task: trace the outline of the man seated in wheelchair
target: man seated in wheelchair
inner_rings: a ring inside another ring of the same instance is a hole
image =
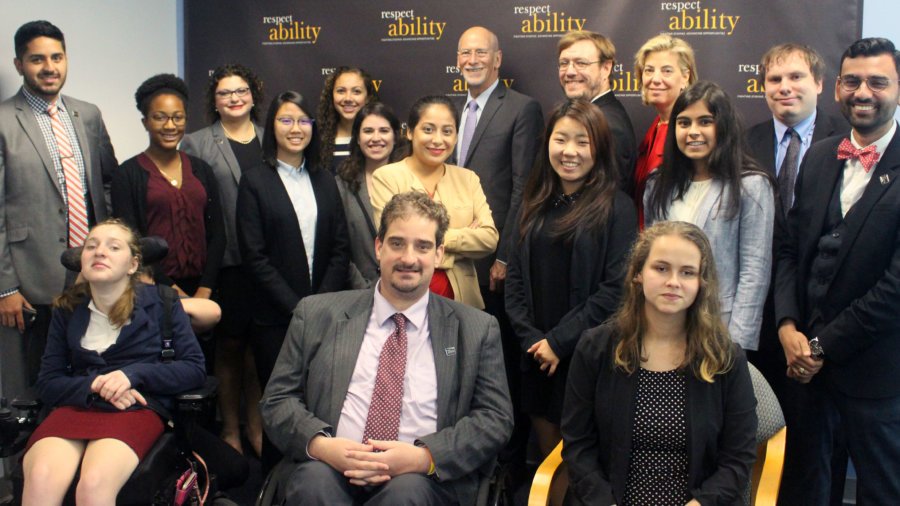
[[[204,358],[187,316],[177,298],[172,303],[168,323],[164,303],[157,288],[140,282],[141,257],[137,234],[119,220],[107,220],[90,230],[81,255],[81,279],[55,301],[51,325],[37,385],[42,401],[53,410],[29,438],[23,463],[25,480],[22,504],[43,506],[61,503],[79,467],[81,471],[76,491],[76,503],[113,505],[120,489],[160,435],[176,394],[202,386],[205,380]],[[163,335],[163,328],[171,328],[171,343]]]
[[[266,431],[292,467],[285,491],[287,505],[441,505],[474,503],[481,472],[491,465],[512,432],[513,418],[503,363],[498,324],[491,315],[429,292],[430,281],[444,254],[443,239],[448,227],[447,210],[424,192],[411,192],[395,195],[383,210],[374,248],[382,271],[374,289],[330,293],[305,297],[297,307],[260,407]]]

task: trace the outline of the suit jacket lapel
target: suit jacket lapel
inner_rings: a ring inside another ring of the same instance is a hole
[[[700,207],[697,213],[696,223],[703,229],[711,216],[715,217],[718,213],[713,211],[714,208],[717,211],[722,199],[726,198],[723,194],[724,188],[720,180],[714,178],[711,182],[710,187],[707,193],[704,197]]]
[[[239,183],[241,174],[238,162],[232,150],[225,134],[224,130],[220,121],[216,121],[212,126],[211,132],[213,140],[232,174],[236,183]]]
[[[471,160],[471,156],[484,133],[487,129],[490,122],[502,105],[502,100],[505,96],[506,92],[505,86],[502,82],[498,82],[497,86],[488,99],[479,119],[471,142],[468,149],[466,160]]]
[[[877,164],[869,182],[860,198],[845,216],[845,220],[849,236],[842,242],[837,258],[838,265],[840,265],[852,246],[872,209],[888,188],[893,185],[900,175],[897,171],[900,166],[900,136],[896,133],[884,152],[884,156]]]
[[[57,172],[45,140],[38,123],[31,108],[20,92],[15,96],[15,103],[17,110],[17,118],[23,130],[32,143],[42,162],[46,171],[58,193],[62,198],[62,190],[59,183]]]
[[[430,293],[428,307],[429,329],[435,365],[437,384],[437,425],[438,431],[449,426],[456,421],[452,407],[454,396],[458,391],[457,379],[459,366],[458,362],[463,352],[459,349],[458,336],[459,321],[450,317],[453,311],[449,305],[440,300],[439,296]]]
[[[372,308],[373,291],[369,289],[365,303],[361,298],[358,304],[350,305],[351,309],[345,313],[345,319],[337,321],[333,336],[326,336],[325,339],[333,339],[334,343],[332,366],[332,377],[330,383],[332,387],[329,410],[330,417],[326,420],[333,420],[336,425],[339,420],[340,414],[359,354]],[[329,329],[322,329],[324,333]]]

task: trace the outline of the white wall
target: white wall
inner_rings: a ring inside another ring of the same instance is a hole
[[[97,104],[102,111],[119,160],[123,161],[146,147],[147,139],[139,121],[140,116],[134,105],[133,94],[139,84],[149,76],[162,72],[180,74],[183,69],[183,31],[182,0],[0,0],[0,99],[5,99],[16,92],[22,81],[11,64],[14,54],[12,39],[15,31],[24,22],[37,19],[46,19],[59,26],[66,36],[69,59],[69,74],[64,93]],[[895,0],[864,0],[863,35],[887,37],[900,45],[900,4]]]
[[[13,65],[14,51],[13,36],[17,28],[27,21],[45,19],[57,25],[65,35],[69,61],[68,78],[62,93],[96,104],[101,109],[119,161],[123,161],[144,149],[149,142],[140,122],[140,115],[134,104],[134,92],[142,81],[153,74],[166,72],[178,74],[180,66],[179,49],[181,10],[178,0],[0,0],[0,99],[5,99],[17,92],[22,82]]]

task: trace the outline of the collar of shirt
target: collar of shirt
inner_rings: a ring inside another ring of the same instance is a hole
[[[480,117],[481,112],[483,111],[490,96],[499,84],[499,78],[494,83],[483,92],[479,96],[474,99],[478,105],[478,109],[475,115]],[[466,107],[473,98],[470,91],[466,101]]]
[[[607,94],[612,92],[612,90],[611,88],[597,95],[591,99],[592,104],[594,102],[603,96]]]
[[[51,103],[44,100],[43,98],[35,96],[28,91],[27,87],[23,86],[22,88],[23,95],[26,101],[35,113],[41,113],[46,114]],[[57,95],[56,103],[59,111],[66,112],[66,108],[61,95]]]
[[[896,119],[887,133],[877,140],[870,144],[875,146],[876,153],[883,154],[893,137],[897,129]],[[851,132],[850,138],[852,145],[859,150],[869,146],[863,146],[859,144]]]
[[[808,146],[811,142],[812,135],[814,130],[815,122],[818,113],[814,109],[812,114],[792,127],[799,135],[804,146]],[[778,119],[773,117],[775,133],[776,144],[782,144],[786,147],[789,143],[785,138],[785,134],[790,127],[782,122]]]
[[[295,167],[288,164],[280,160],[277,160],[277,170],[282,173],[289,177],[296,178],[302,175],[307,172],[305,167],[306,163],[306,156],[299,167]]]
[[[388,324],[393,325],[389,321],[393,315],[399,312],[403,314],[409,323],[413,325],[414,329],[418,330],[423,328],[427,315],[427,309],[430,291],[425,293],[422,297],[404,311],[398,311],[380,292],[381,279],[376,284],[374,292],[374,297],[373,312],[379,325],[384,326]]]

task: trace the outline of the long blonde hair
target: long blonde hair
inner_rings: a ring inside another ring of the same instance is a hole
[[[120,219],[114,218],[104,221],[94,226],[91,231],[101,226],[117,226],[126,231],[129,235],[127,242],[131,254],[137,261],[138,267],[130,277],[130,283],[126,284],[126,289],[115,303],[109,313],[108,318],[113,327],[120,328],[125,325],[133,313],[136,294],[135,287],[139,281],[141,261],[142,258],[138,234]],[[77,306],[92,298],[90,284],[86,281],[82,280],[66,290],[54,300],[53,306],[68,311],[73,311]]]
[[[694,225],[686,222],[664,221],[645,229],[633,246],[630,256],[621,305],[612,319],[621,338],[615,349],[615,364],[630,375],[637,369],[641,360],[642,339],[648,329],[645,311],[646,302],[641,284],[634,280],[643,270],[653,244],[660,237],[673,235],[688,241],[697,246],[701,254],[699,278],[700,286],[694,303],[688,308],[686,322],[687,347],[681,368],[690,368],[696,378],[712,383],[716,375],[727,372],[732,366],[734,358],[732,344],[726,327],[721,318],[715,265],[710,244],[702,230]]]

